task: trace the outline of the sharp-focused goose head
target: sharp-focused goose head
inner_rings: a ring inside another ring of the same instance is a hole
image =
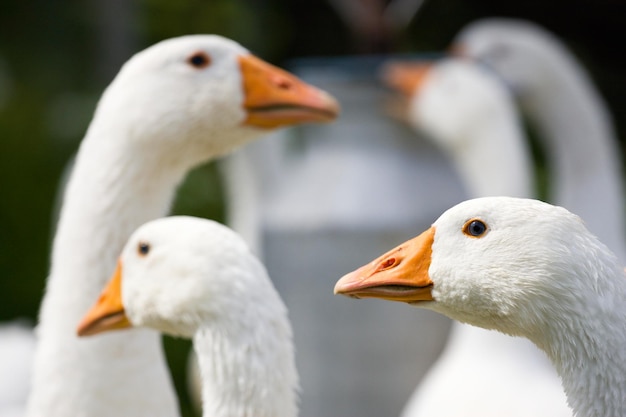
[[[132,326],[151,327],[164,333],[191,338],[202,324],[229,319],[228,315],[236,315],[238,311],[250,308],[248,303],[257,303],[263,292],[264,283],[250,273],[260,266],[242,239],[230,229],[215,222],[184,216],[155,220],[139,228],[130,238],[124,249],[112,278],[98,301],[81,323],[78,333],[83,336],[104,331]]]
[[[172,154],[180,154],[183,146],[200,159],[224,153],[258,134],[258,129],[268,129],[308,122],[321,122],[333,120],[338,114],[339,106],[331,96],[305,83],[294,76],[255,57],[234,41],[214,35],[194,35],[165,40],[137,54],[126,63],[105,93],[98,107],[91,129],[107,129],[111,117],[115,117],[115,126],[127,126],[123,136],[126,141],[130,138],[138,143],[143,153],[153,149],[164,149]],[[110,132],[113,140],[121,132]]]
[[[525,91],[532,92],[547,85],[545,81],[549,83],[552,76],[558,76],[552,67],[553,59],[549,56],[562,48],[553,47],[556,41],[550,34],[536,25],[522,20],[496,18],[480,20],[469,25],[461,31],[454,41],[452,51],[456,55],[476,60],[491,68],[505,79],[512,89],[523,96]]]
[[[506,88],[493,73],[474,63],[461,59],[447,59],[434,63],[395,63],[388,66],[384,75],[385,82],[397,91],[409,98],[408,120],[415,128],[425,131],[434,140],[446,149],[451,150],[477,145],[477,141],[486,126],[491,126],[503,117],[508,121],[513,113],[512,100]]]
[[[626,320],[626,278],[614,255],[594,236],[588,232],[580,218],[562,208],[537,201],[504,197],[488,197],[464,202],[448,210],[423,234],[403,244],[365,266],[341,278],[335,286],[335,293],[356,297],[371,297],[404,302],[434,310],[457,320],[478,326],[528,338],[546,352],[561,377],[566,395],[575,415],[583,417],[618,416],[626,414],[626,360],[624,324]]]
[[[560,320],[571,320],[573,311],[596,308],[594,300],[604,296],[621,283],[614,282],[616,274],[623,281],[623,274],[609,250],[587,231],[581,219],[562,208],[534,200],[499,197],[491,197],[466,201],[448,210],[426,231],[419,236],[401,245],[363,267],[345,276],[336,284],[335,293],[358,297],[372,297],[405,302],[431,309],[463,322],[528,338],[545,347],[542,333]]]

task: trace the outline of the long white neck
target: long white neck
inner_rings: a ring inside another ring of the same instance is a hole
[[[193,337],[194,347],[198,357],[202,379],[203,417],[296,417],[298,412],[297,397],[298,383],[291,329],[287,316],[286,308],[274,290],[270,294],[266,293],[260,300],[259,309],[246,307],[248,312],[237,315],[237,319],[224,321],[221,325],[212,324],[201,327]]]
[[[461,172],[472,197],[496,196],[501,195],[530,198],[535,196],[531,157],[519,121],[516,116],[503,107],[487,123],[477,124],[475,129],[466,133],[474,136],[466,140],[462,152],[452,152],[456,165]],[[454,321],[441,361],[463,358],[479,363],[484,362],[490,373],[498,376],[517,377],[517,363],[524,362],[527,369],[532,368],[539,374],[546,371],[554,372],[544,353],[528,340],[473,326]]]
[[[175,416],[179,414],[176,398],[165,362],[159,335],[151,330],[133,330],[87,339],[78,339],[75,334],[77,323],[97,297],[114,269],[117,257],[131,232],[146,221],[166,215],[176,188],[187,168],[161,165],[149,155],[139,155],[128,149],[124,142],[130,132],[123,130],[112,130],[117,124],[101,120],[94,122],[81,146],[65,195],[53,249],[51,270],[41,311],[38,331],[39,345],[35,360],[33,389],[29,403],[29,416]]]
[[[588,77],[570,55],[554,44],[548,53],[542,54],[544,79],[522,98],[522,104],[540,132],[546,139],[552,168],[554,201],[581,216],[591,230],[616,253],[622,262],[626,262],[626,245],[622,236],[626,231],[623,217],[625,211],[619,152],[610,116],[603,101],[593,87]]]
[[[560,314],[550,314],[548,319],[531,339],[549,355],[562,379],[564,388],[570,405],[578,417],[626,416],[626,335],[624,331],[626,320],[626,277],[622,268],[612,257],[610,261],[600,253],[594,253],[593,259],[585,270],[596,271],[581,280],[589,287],[576,294],[564,294],[561,290],[558,296],[571,298],[565,302],[559,302],[559,306],[555,306],[554,297],[546,301],[546,309],[560,310]],[[607,285],[604,281],[608,275],[614,279]]]
[[[473,128],[465,133],[469,136],[462,144],[460,148],[450,152],[460,173],[473,197],[494,196],[502,195],[518,197],[531,197],[533,193],[533,177],[530,156],[517,120],[513,115],[504,112],[495,115],[485,123],[476,123]]]
[[[530,367],[536,366],[541,367],[552,367],[545,354],[538,349],[533,343],[526,339],[519,337],[512,337],[493,330],[488,330],[478,327],[454,321],[451,332],[447,340],[446,350],[457,350],[467,355],[468,359],[472,357],[475,359],[477,354],[484,354],[487,361],[493,362],[499,359],[500,355],[504,355],[507,360],[514,355],[516,363],[524,363]]]

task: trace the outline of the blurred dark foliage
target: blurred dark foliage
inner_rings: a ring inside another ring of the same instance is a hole
[[[46,277],[55,216],[54,209],[61,175],[67,162],[75,151],[89,122],[97,99],[123,62],[136,51],[165,38],[193,33],[216,33],[235,39],[263,58],[280,65],[296,57],[431,51],[445,49],[457,31],[470,21],[487,16],[504,16],[524,18],[537,22],[561,37],[587,66],[612,110],[622,141],[626,131],[626,84],[624,77],[626,62],[623,46],[626,36],[626,2],[618,0],[551,0],[502,1],[498,0],[427,0],[405,28],[386,28],[376,12],[390,1],[352,0],[356,5],[372,12],[358,21],[338,12],[337,4],[350,5],[350,0],[136,0],[30,0],[3,0],[0,4],[0,320],[25,317],[35,320]],[[223,220],[224,209],[219,177],[214,163],[193,172],[181,188],[175,208],[176,212]],[[166,345],[186,416],[191,413],[185,391],[181,389],[189,343],[168,339]]]

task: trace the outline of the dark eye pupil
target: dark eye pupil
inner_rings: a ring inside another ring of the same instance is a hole
[[[210,61],[209,57],[206,54],[202,53],[197,53],[188,58],[188,62],[193,66],[197,68],[203,68],[209,65]]]
[[[144,242],[140,242],[138,246],[138,250],[139,254],[143,255],[147,255],[148,254],[150,250],[150,246],[148,243]]]
[[[476,220],[474,220],[469,224],[468,229],[469,233],[473,236],[479,236],[483,234],[485,232],[486,228],[485,224],[480,221]]]

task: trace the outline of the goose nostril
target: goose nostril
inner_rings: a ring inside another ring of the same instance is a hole
[[[396,263],[396,258],[388,258],[380,264],[378,270],[381,271],[389,268],[394,266]]]
[[[274,79],[274,82],[276,86],[280,89],[284,90],[288,90],[292,88],[293,84],[290,80],[280,77],[282,78],[278,78]]]

